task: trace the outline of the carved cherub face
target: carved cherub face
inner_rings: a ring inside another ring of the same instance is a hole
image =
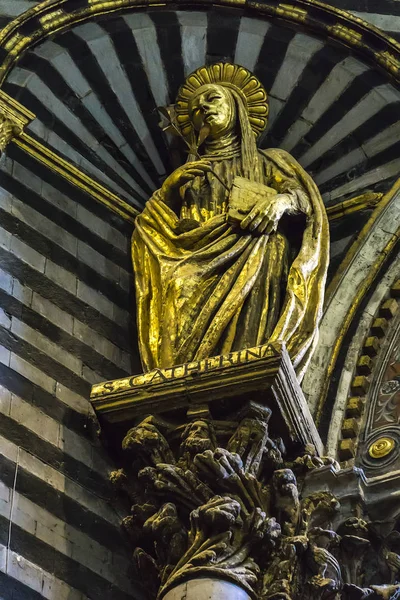
[[[215,84],[207,84],[199,88],[193,95],[189,104],[189,114],[195,129],[199,131],[205,122],[210,128],[209,138],[216,139],[233,130],[235,126],[236,118],[236,110],[234,101],[231,93],[225,87]]]

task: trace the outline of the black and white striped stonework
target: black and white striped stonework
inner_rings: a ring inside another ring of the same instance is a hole
[[[0,4],[0,26],[3,27],[9,22],[23,13],[32,8],[36,5],[39,4],[38,0],[2,0]]]
[[[8,76],[4,90],[30,108],[37,116],[27,130],[139,208],[171,168],[168,149],[169,142],[159,129],[156,107],[173,102],[179,85],[187,74],[202,64],[218,61],[234,61],[254,71],[269,92],[270,116],[268,131],[262,142],[263,147],[281,147],[291,152],[314,177],[328,204],[378,186],[385,188],[400,172],[400,92],[377,71],[353,56],[345,49],[276,23],[246,17],[236,10],[215,8],[207,12],[193,11],[162,11],[134,12],[80,25],[45,42],[26,54]]]
[[[346,10],[359,17],[371,24],[383,30],[384,31],[400,42],[400,6],[398,0],[333,0],[329,4],[341,9]]]
[[[132,227],[10,143],[0,169],[0,600],[125,600],[139,598],[127,575],[130,554],[119,529],[120,515],[112,508],[108,474],[112,466],[98,443],[88,398],[91,383],[139,372],[131,312],[133,304],[129,242]],[[250,18],[233,9],[210,10],[129,12],[81,25],[32,49],[10,73],[3,89],[38,115],[27,131],[140,209],[171,167],[168,141],[159,129],[156,107],[172,102],[185,75],[206,62],[235,61],[255,72],[270,93],[270,125],[261,145],[286,147],[314,176],[328,204],[378,186],[383,190],[400,172],[400,92],[371,67],[339,47],[274,22]],[[334,5],[351,11],[396,33],[400,4],[397,0],[335,0]],[[333,269],[368,215],[358,215],[331,226]],[[37,3],[32,0],[0,0],[0,27]]]
[[[46,598],[50,600],[83,600],[88,599],[126,600],[137,597],[128,578],[129,552],[119,529],[120,517],[112,507],[108,474],[112,466],[97,441],[96,427],[88,399],[91,383],[132,373],[130,337],[131,283],[129,255],[130,227],[54,174],[44,172],[16,147],[10,147],[0,171],[0,557],[0,598],[7,600]]]

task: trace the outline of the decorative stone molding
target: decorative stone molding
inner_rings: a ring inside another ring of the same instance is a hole
[[[89,176],[70,162],[25,132],[26,127],[37,117],[31,111],[0,89],[0,156],[4,153],[10,142],[14,142],[18,147],[51,170],[57,173],[89,195],[96,201],[101,203],[109,209],[128,221],[133,223],[138,211],[132,206],[120,198],[110,190]]]
[[[320,422],[332,377],[343,342],[363,300],[395,249],[398,240],[400,221],[397,207],[400,191],[400,180],[398,180],[391,189],[380,201],[370,218],[344,258],[327,290],[324,314],[320,324],[319,341],[314,355],[303,381],[302,387],[316,422]]]
[[[367,192],[361,195],[343,201],[326,208],[327,215],[330,222],[335,221],[342,218],[359,211],[375,208],[383,198],[383,194],[375,192]]]
[[[0,155],[3,154],[11,140],[12,140],[19,136],[23,133],[25,127],[35,118],[34,114],[18,102],[0,90]]]
[[[383,299],[364,342],[357,361],[351,385],[351,396],[349,396],[341,429],[341,435],[342,439],[339,444],[338,453],[340,461],[347,461],[355,458],[357,449],[362,418],[366,403],[365,397],[370,387],[371,379],[374,375],[378,361],[379,352],[383,342],[389,330],[390,323],[398,312],[400,293],[400,280],[397,280],[392,286],[388,295]],[[383,458],[393,450],[391,442],[392,438],[388,439],[383,434],[373,442],[368,450],[372,460]],[[385,439],[389,443],[384,443]]]
[[[388,521],[381,522],[382,502],[370,501],[375,521],[369,515],[369,497],[375,493],[359,469],[341,470],[334,459],[319,456],[300,429],[292,427],[295,420],[306,419],[308,432],[313,431],[307,413],[298,412],[302,404],[295,387],[275,384],[290,377],[293,370],[283,348],[243,363],[234,387],[226,384],[232,380],[231,365],[225,365],[207,373],[202,363],[185,370],[175,380],[167,370],[156,370],[142,376],[93,385],[92,400],[108,442],[120,447],[121,468],[110,475],[117,493],[128,500],[132,508],[122,523],[132,546],[134,580],[149,600],[175,600],[182,597],[205,600],[242,598],[246,600],[363,600],[394,599],[400,586],[400,531],[397,526],[399,508],[394,500],[388,511]],[[264,388],[259,377],[250,394],[246,395],[247,375],[264,367]],[[213,378],[214,395],[208,377],[218,376],[222,387],[218,388]],[[282,360],[285,364],[286,375],[282,375]]]
[[[213,6],[246,9],[248,16],[275,18],[300,26],[311,33],[333,38],[337,43],[349,46],[366,61],[375,63],[376,67],[387,72],[388,77],[397,82],[400,81],[400,47],[395,41],[380,30],[348,12],[315,0],[292,0],[291,4],[269,0],[259,2],[252,0],[218,0]],[[5,53],[0,66],[0,84],[5,80],[9,72],[29,48],[50,36],[70,28],[91,18],[111,13],[125,12],[129,10],[145,10],[149,7],[160,7],[159,0],[84,0],[78,4],[73,0],[44,0],[6,25],[0,35],[0,46]],[[203,6],[207,9],[210,5],[208,0],[181,0],[179,5],[182,9]],[[168,9],[169,0],[162,4]]]
[[[70,183],[86,193],[97,202],[98,202],[127,221],[133,224],[138,212],[134,207],[111,191],[111,190],[94,179],[73,164],[72,162],[65,159],[48,147],[26,133],[24,131],[20,136],[14,139],[15,144],[37,161],[49,169],[54,171]]]
[[[400,258],[394,256],[389,267],[385,271],[357,317],[357,327],[353,329],[350,342],[343,353],[341,366],[334,371],[337,378],[337,389],[330,397],[332,412],[330,413],[329,424],[327,418],[326,427],[327,431],[326,448],[326,453],[338,459],[338,447],[341,437],[341,426],[346,414],[347,401],[352,397],[351,387],[355,374],[355,367],[359,358],[363,353],[362,349],[365,341],[370,335],[371,325],[381,306],[390,293],[391,288],[398,277],[400,270]],[[360,397],[361,405],[358,398],[353,404],[349,402],[348,413],[349,417],[360,417],[362,411],[364,415],[360,421],[360,426],[366,418],[365,414],[364,397]],[[329,414],[327,405],[324,414]],[[363,432],[363,426],[359,428]],[[379,352],[382,345],[380,343]],[[383,346],[387,345],[384,341]]]

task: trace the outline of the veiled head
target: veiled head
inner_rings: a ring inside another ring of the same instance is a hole
[[[210,129],[209,137],[216,139],[230,132],[234,129],[236,122],[236,109],[234,100],[232,94],[229,89],[217,84],[206,84],[197,89],[193,94],[189,102],[189,117],[193,124],[195,130],[199,131],[204,124],[208,125]]]
[[[176,101],[175,108],[177,123],[183,136],[191,137],[194,123],[191,112],[192,102],[207,89],[223,89],[224,99],[231,99],[231,107],[235,112],[235,103],[232,98],[240,98],[240,102],[243,106],[243,117],[245,112],[251,128],[256,138],[265,128],[267,123],[268,109],[267,95],[260,81],[244,67],[228,63],[217,63],[201,67],[189,75],[179,90]],[[229,119],[225,121],[230,112],[226,110],[223,121],[225,126],[229,123]],[[239,114],[235,117],[239,121]]]

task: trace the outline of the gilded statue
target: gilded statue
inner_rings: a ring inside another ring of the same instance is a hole
[[[142,213],[137,217],[132,246],[133,263],[135,272],[139,346],[144,369],[162,368],[264,344],[270,341],[285,342],[299,378],[303,374],[316,344],[328,263],[329,231],[324,205],[315,183],[290,154],[280,149],[257,149],[257,139],[267,125],[268,109],[267,95],[259,80],[242,66],[220,63],[200,68],[190,75],[179,90],[174,110],[168,109],[172,124],[190,148],[187,162],[172,172],[148,201]]]

